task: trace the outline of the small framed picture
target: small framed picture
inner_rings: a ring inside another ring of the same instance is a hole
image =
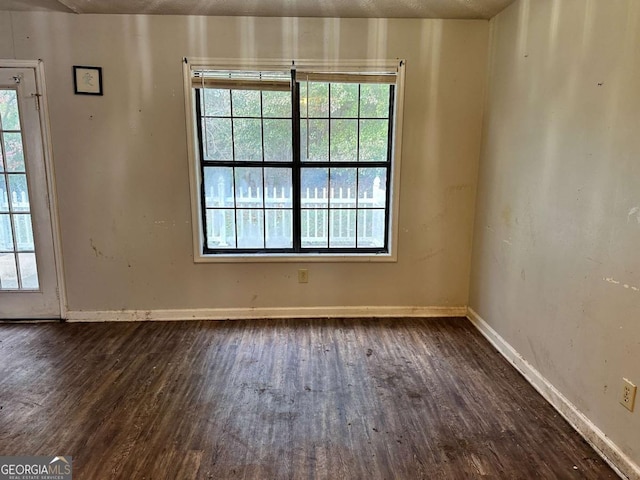
[[[102,67],[78,66],[73,66],[74,74],[74,84],[75,94],[96,95],[103,95],[102,80]]]

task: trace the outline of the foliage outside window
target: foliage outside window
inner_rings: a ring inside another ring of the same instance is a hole
[[[200,176],[200,201],[203,254],[383,254],[389,251],[390,214],[395,88],[395,75],[341,74],[320,74],[291,71],[287,72],[207,71],[196,72],[193,79]]]

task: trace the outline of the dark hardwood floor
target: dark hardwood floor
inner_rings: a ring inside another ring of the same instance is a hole
[[[618,477],[571,428],[465,319],[321,319],[317,320],[265,320],[218,322],[156,322],[89,324],[0,324],[0,455],[73,455],[74,479],[461,479],[482,477],[512,479],[602,479]]]

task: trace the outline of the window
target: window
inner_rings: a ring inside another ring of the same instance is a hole
[[[394,144],[397,110],[396,71],[326,72],[296,68],[284,70],[259,69],[255,71],[228,69],[196,68],[192,66],[188,72],[194,119],[195,183],[198,198],[195,202],[199,216],[198,247],[202,256],[247,255],[384,255],[390,253],[394,165]]]

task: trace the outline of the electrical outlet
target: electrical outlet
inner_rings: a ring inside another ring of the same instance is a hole
[[[623,378],[623,388],[622,395],[620,401],[621,404],[630,411],[633,412],[634,408],[636,393],[637,389],[636,385],[635,385],[625,378]]]
[[[308,283],[309,279],[308,269],[299,269],[298,272],[298,283]]]

